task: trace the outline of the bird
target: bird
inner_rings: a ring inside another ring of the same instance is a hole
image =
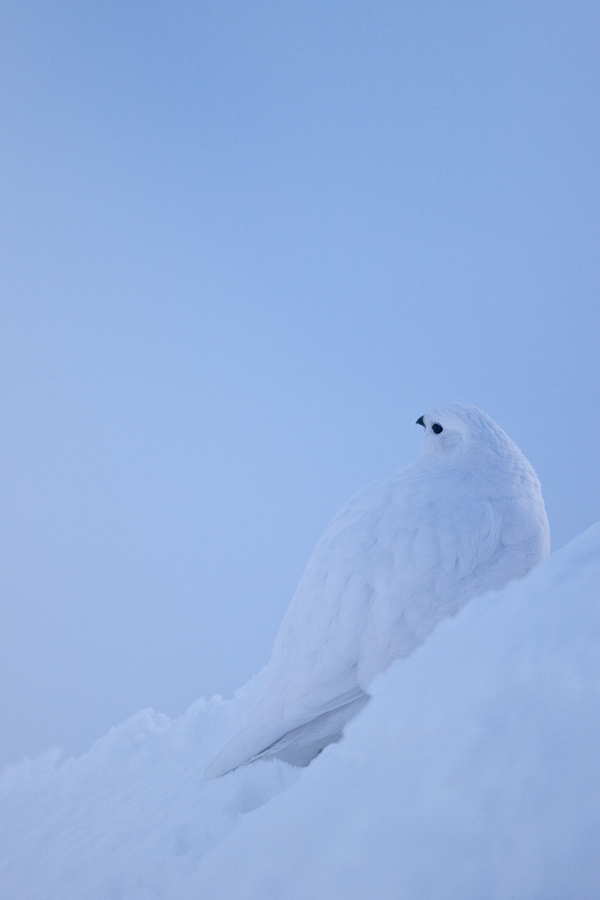
[[[206,778],[218,777],[256,760],[277,758],[296,766],[307,766],[326,746],[342,739],[344,726],[369,701],[369,684],[395,660],[405,658],[422,643],[439,621],[458,612],[469,600],[524,575],[550,554],[550,531],[540,484],[532,465],[504,431],[484,411],[465,403],[448,403],[420,416],[416,423],[424,428],[420,458],[394,474],[366,487],[344,505],[325,530],[309,560],[275,638],[271,657],[261,674],[262,691],[241,721],[238,730],[205,771]]]

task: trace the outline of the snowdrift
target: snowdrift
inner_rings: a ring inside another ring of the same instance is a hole
[[[143,710],[100,740],[82,758],[62,760],[57,752],[7,768],[0,779],[0,897],[4,900],[310,900],[496,900],[593,900],[597,899],[600,871],[600,523],[524,578],[472,602],[455,618],[444,622],[410,658],[398,662],[374,683],[372,701],[348,727],[344,741],[329,747],[306,769],[300,771],[277,760],[254,763],[213,782],[202,779],[204,767],[233,732],[241,711],[258,689],[252,683],[232,701],[198,701],[182,718],[173,721]]]

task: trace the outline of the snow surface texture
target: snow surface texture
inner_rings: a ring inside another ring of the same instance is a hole
[[[312,555],[276,637],[271,658],[263,673],[264,689],[256,705],[248,711],[239,731],[208,768],[208,776],[219,776],[257,758],[277,757],[296,765],[307,765],[324,746],[340,738],[344,725],[365,705],[372,680],[395,659],[410,655],[442,618],[453,614],[470,599],[526,573],[550,553],[548,522],[537,475],[522,453],[490,417],[469,404],[455,403],[439,407],[417,420],[425,428],[421,458],[394,475],[367,487],[343,507],[330,523]]]
[[[245,695],[228,702],[198,702],[176,722],[143,711],[103,738],[85,756],[60,762],[55,755],[5,769],[0,786],[0,898],[6,900],[307,900],[598,900],[600,865],[600,523],[520,580],[472,601],[456,617],[443,621],[423,645],[374,681],[370,705],[347,727],[343,742],[329,746],[307,769],[296,769],[276,759],[256,762],[213,782],[202,779],[204,765],[233,731]],[[262,689],[259,682],[245,688],[246,694]]]

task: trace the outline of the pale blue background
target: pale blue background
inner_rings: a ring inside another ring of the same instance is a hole
[[[0,11],[1,130],[0,515],[0,762],[8,762],[55,744],[79,753],[111,726],[146,705],[176,716],[200,694],[229,693],[261,667],[309,552],[332,514],[356,489],[415,458],[421,436],[415,418],[442,401],[461,399],[480,405],[500,423],[533,461],[543,483],[556,549],[600,517],[598,478],[598,208],[598,4],[590,2],[377,2],[202,2],[10,1]]]

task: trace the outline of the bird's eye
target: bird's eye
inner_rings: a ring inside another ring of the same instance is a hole
[[[437,423],[433,423],[432,426],[432,430],[435,434],[439,434],[443,431],[443,427],[439,424]]]

